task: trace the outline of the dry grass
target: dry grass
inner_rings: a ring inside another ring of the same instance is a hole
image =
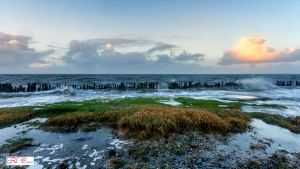
[[[0,127],[2,127],[6,126],[20,122],[22,122],[31,119],[35,114],[34,112],[29,109],[24,108],[20,108],[19,107],[15,108],[6,108],[0,109]]]
[[[236,112],[229,112],[225,111],[219,114],[215,114],[207,111],[192,109],[163,107],[161,106],[148,105],[146,106],[136,106],[113,111],[111,110],[96,112],[83,112],[71,113],[53,118],[47,120],[44,124],[46,126],[76,126],[94,121],[111,123],[115,127],[124,129],[128,132],[133,132],[141,138],[148,137],[158,134],[165,136],[178,129],[211,131],[226,132],[243,130],[250,118],[241,115]]]
[[[205,111],[191,109],[175,108],[168,108],[156,106],[142,106],[140,111],[133,114],[129,116],[126,116],[118,121],[119,127],[126,128],[130,130],[144,130],[149,137],[153,133],[159,133],[164,136],[180,128],[191,130],[220,131],[223,132],[236,131],[245,127],[247,121],[243,119],[237,119],[239,118],[229,116],[225,118],[221,118],[221,117],[215,114]]]

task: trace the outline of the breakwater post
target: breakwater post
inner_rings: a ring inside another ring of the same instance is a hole
[[[127,85],[123,82],[121,82],[119,86],[115,83],[103,84],[85,84],[81,85],[77,88],[77,85],[67,85],[65,82],[65,87],[67,87],[71,88],[75,90],[75,89],[99,89],[97,90],[104,89],[123,89],[121,90],[128,89],[162,89],[162,85],[161,82],[143,82],[139,83],[135,82],[131,85]],[[167,83],[167,88],[170,89],[185,89],[192,88],[196,89],[207,88],[236,87],[241,86],[241,83],[237,82],[230,81],[228,82],[216,82],[212,83],[204,82],[182,81],[184,82],[173,82]],[[53,85],[44,83],[43,84],[31,83],[27,83],[26,87],[22,86],[23,85],[16,86],[12,86],[11,83],[0,83],[0,92],[8,93],[23,92],[37,92],[53,90],[61,88],[62,87],[58,84]],[[276,81],[272,84],[275,84],[277,86],[293,86],[294,81]],[[300,86],[300,81],[295,81],[295,86]]]

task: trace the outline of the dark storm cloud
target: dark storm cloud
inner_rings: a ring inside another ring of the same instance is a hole
[[[150,54],[156,51],[162,51],[174,48],[177,46],[168,44],[161,43],[158,44],[154,47],[148,50],[147,53]]]
[[[13,68],[17,68],[21,66],[27,66],[30,64],[34,63],[38,63],[45,64],[44,57],[54,53],[54,50],[48,50],[43,52],[39,52],[35,51],[35,49],[29,47],[28,45],[32,39],[31,37],[25,36],[19,36],[8,34],[6,34],[2,32],[0,32],[0,66],[3,68],[8,67]]]

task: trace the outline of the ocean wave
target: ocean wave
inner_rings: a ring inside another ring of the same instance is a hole
[[[22,97],[28,97],[31,95],[28,93],[1,93],[0,96],[0,98],[7,98]]]
[[[244,79],[237,82],[240,83],[243,87],[256,90],[261,90],[272,89],[277,88],[277,86],[271,82],[267,81],[265,80],[267,79],[259,78],[253,78],[249,79]]]

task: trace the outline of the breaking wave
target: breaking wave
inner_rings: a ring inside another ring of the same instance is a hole
[[[246,88],[257,90],[261,90],[277,88],[277,86],[271,82],[267,81],[266,79],[260,78],[252,78],[250,79],[244,79],[239,81],[242,86]]]

